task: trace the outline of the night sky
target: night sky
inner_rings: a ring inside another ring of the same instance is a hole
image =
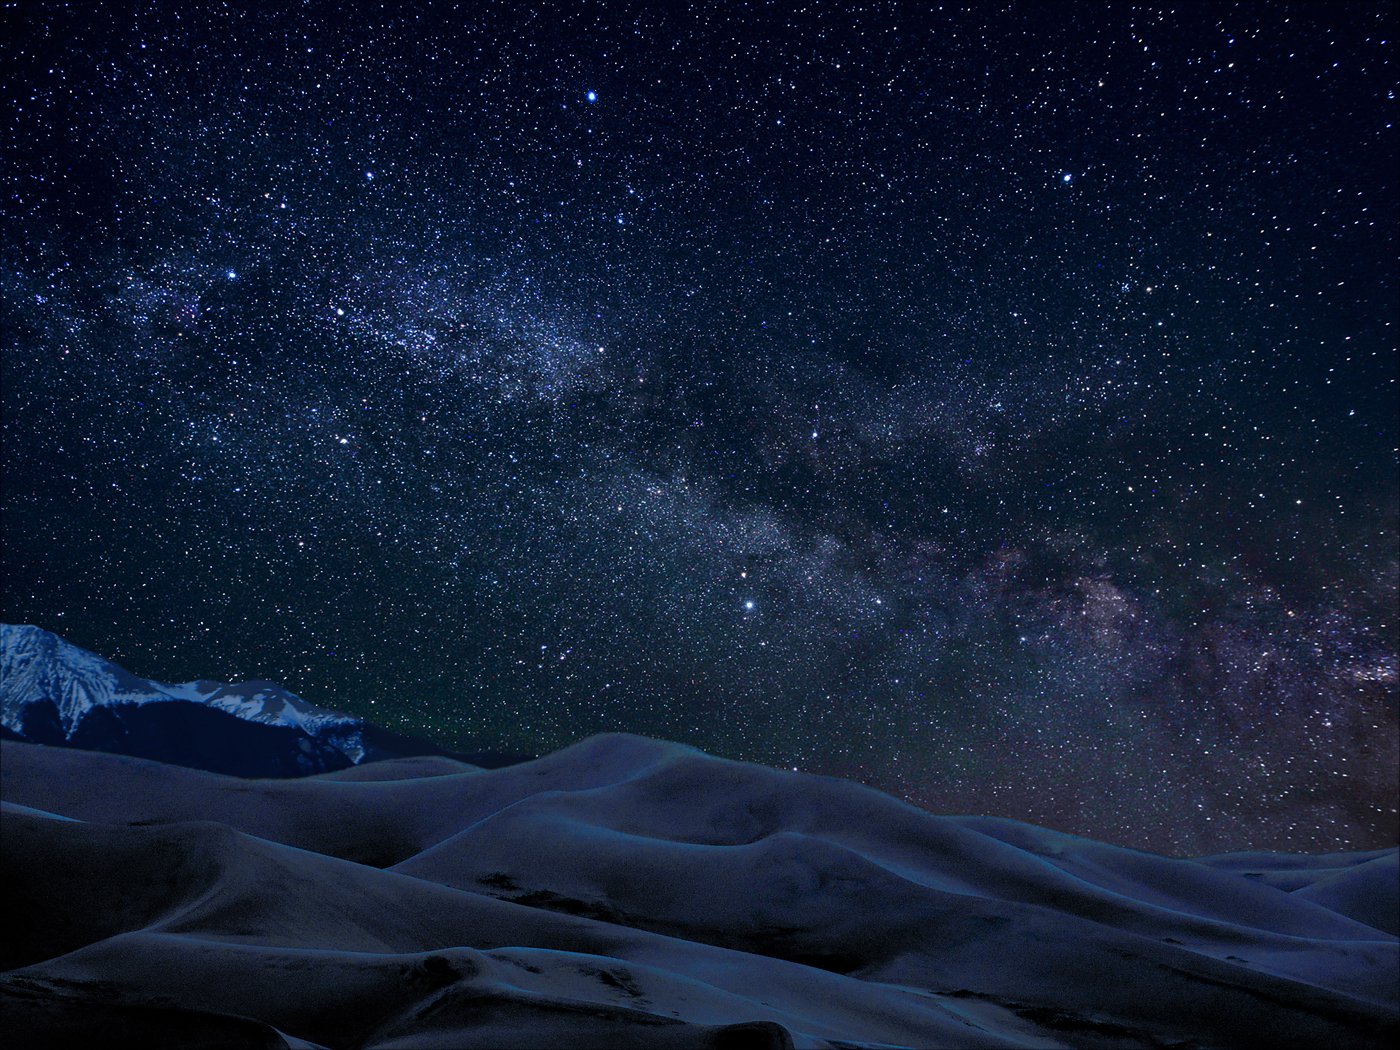
[[[722,755],[857,779],[939,812],[1002,814],[1161,852],[1378,848],[1397,841],[1397,73],[1394,7],[1378,3],[1122,5],[604,4],[39,3],[16,0],[3,11],[3,618],[41,625],[151,678],[276,679],[311,700],[454,746],[542,753],[597,731],[623,730],[688,742]]]

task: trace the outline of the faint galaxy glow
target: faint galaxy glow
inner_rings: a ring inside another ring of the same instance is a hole
[[[101,5],[49,6],[1,42],[10,79],[3,263],[3,620],[40,624],[153,678],[275,678],[312,700],[460,746],[540,753],[592,732],[620,729],[689,742],[723,755],[856,778],[938,811],[1004,814],[1134,846],[1180,852],[1256,846],[1298,850],[1388,847],[1397,837],[1396,165],[1393,32],[1385,4],[1086,9],[1067,21],[1057,5],[763,9],[509,5],[434,23],[407,6],[304,6],[272,16],[253,5],[154,2],[122,15]]]

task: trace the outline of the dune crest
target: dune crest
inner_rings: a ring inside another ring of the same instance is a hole
[[[0,984],[8,1024],[28,1039],[102,1037],[119,1030],[137,1041],[304,1047],[752,1047],[1275,1046],[1387,1044],[1396,1031],[1397,940],[1393,922],[1396,850],[1313,859],[1257,854],[1188,860],[1157,857],[1005,820],[933,816],[861,785],[718,759],[683,746],[626,735],[603,735],[527,763],[488,771],[442,758],[411,759],[297,779],[249,780],[96,752],[3,741],[4,871],[15,916]]]

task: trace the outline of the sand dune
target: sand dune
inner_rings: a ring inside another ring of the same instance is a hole
[[[1005,820],[938,817],[856,784],[715,759],[679,745],[608,734],[525,764],[486,771],[441,757],[395,760],[302,779],[244,780],[115,755],[3,742],[4,878],[15,916],[4,949],[5,1018],[22,1034],[65,1033],[75,1041],[118,1030],[155,1045],[379,1047],[596,1046],[710,1047],[1251,1046],[1384,1045],[1397,1030],[1396,851],[1309,859],[1256,853],[1187,861],[1139,853]]]

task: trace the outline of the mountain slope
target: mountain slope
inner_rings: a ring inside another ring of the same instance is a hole
[[[452,755],[436,745],[391,732],[358,718],[312,705],[273,682],[257,681],[230,684],[206,680],[170,685],[139,678],[117,665],[35,626],[0,625],[0,738],[130,755],[227,774],[249,777],[289,777],[337,770],[367,762],[414,755]],[[515,756],[483,754],[475,757],[480,764],[498,765],[520,760]]]

